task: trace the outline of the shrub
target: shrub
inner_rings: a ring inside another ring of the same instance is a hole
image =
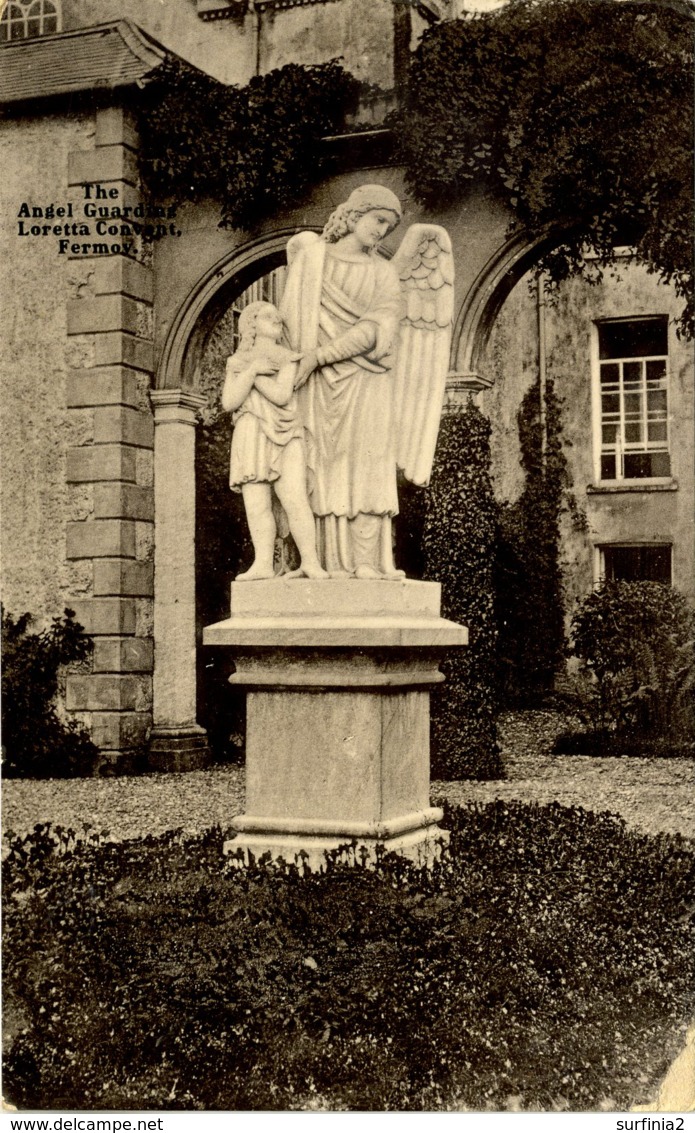
[[[580,603],[572,620],[573,651],[595,678],[594,693],[591,706],[594,728],[614,730],[622,734],[641,733],[648,737],[662,737],[676,740],[691,737],[695,714],[694,680],[695,676],[695,615],[683,596],[661,582],[606,582]]]
[[[628,739],[625,735],[614,731],[592,729],[587,731],[567,731],[559,734],[553,743],[552,754],[571,755],[584,755],[598,757],[616,757],[631,756],[641,758],[678,758],[693,759],[695,755],[695,739],[675,741],[665,738],[630,734]]]
[[[4,610],[2,614],[2,698],[4,775],[8,777],[61,778],[90,774],[99,753],[84,728],[75,722],[61,720],[56,704],[60,668],[64,665],[85,660],[91,653],[93,643],[74,619],[74,611],[66,609],[63,618],[54,618],[49,628],[37,633],[28,632],[32,617],[27,612],[16,619]]]
[[[223,866],[220,830],[188,839],[173,835],[131,843],[76,842],[69,832],[45,828],[13,841],[4,869],[4,998],[20,1022],[6,1058],[5,1095],[20,1108],[208,1110],[332,1108],[385,1110],[455,1108],[596,1109],[608,1095],[624,1108],[648,1093],[663,1072],[695,1005],[692,907],[695,857],[679,839],[639,836],[611,817],[573,809],[498,803],[445,810],[452,848],[429,873],[388,854],[375,872],[328,862],[326,874],[302,877],[297,867],[262,867],[236,873]]]
[[[563,665],[566,651],[562,578],[560,563],[560,516],[564,503],[568,477],[566,459],[563,452],[560,404],[552,381],[548,381],[544,394],[544,424],[540,412],[540,384],[537,380],[523,398],[517,417],[522,465],[525,475],[523,490],[517,502],[499,505],[497,554],[495,564],[495,591],[497,626],[497,661],[501,695],[510,704],[533,705],[547,695]]]
[[[425,577],[442,583],[442,615],[468,627],[469,645],[447,653],[440,664],[446,680],[431,696],[432,776],[443,779],[490,779],[504,777],[496,733],[494,602],[492,578],[495,540],[495,508],[490,479],[490,424],[470,400],[465,412],[445,415],[440,428],[423,532]]]
[[[230,608],[230,581],[252,560],[252,549],[241,495],[230,490],[228,482],[231,425],[228,414],[198,425],[196,433],[196,598],[198,626],[203,627],[228,617]],[[243,756],[246,694],[228,683],[234,665],[226,650],[204,647],[198,651],[198,719],[206,729],[213,758],[218,761],[239,761]],[[219,369],[224,372],[224,361]]]

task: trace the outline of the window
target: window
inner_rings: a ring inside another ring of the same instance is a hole
[[[607,581],[653,581],[671,584],[672,578],[671,567],[672,547],[668,544],[643,544],[641,545],[607,545],[599,548],[601,560],[600,565],[600,576]]]
[[[6,42],[52,34],[60,31],[60,10],[57,0],[11,0],[6,6],[0,21],[0,42]]]
[[[600,481],[617,481],[650,478],[668,478],[671,472],[668,438],[668,320],[666,316],[608,321],[598,323],[598,338],[600,402]]]

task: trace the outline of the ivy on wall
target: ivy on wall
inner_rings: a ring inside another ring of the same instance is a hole
[[[442,583],[442,615],[469,627],[469,645],[447,653],[440,666],[446,680],[432,695],[431,733],[433,777],[444,779],[488,779],[504,777],[496,736],[495,624],[493,570],[496,527],[496,508],[490,480],[490,423],[470,401],[464,412],[442,417],[423,533],[425,577]]]
[[[146,185],[153,196],[198,200],[209,196],[222,202],[222,225],[250,228],[263,217],[296,204],[321,175],[322,163],[320,139],[341,129],[347,114],[356,108],[359,84],[337,61],[315,66],[288,65],[252,79],[246,87],[226,86],[177,59],[169,58],[157,71],[144,96],[140,124],[143,157],[141,168]]]
[[[525,475],[524,487],[517,502],[499,504],[494,588],[496,597],[498,635],[497,650],[499,687],[504,700],[528,703],[552,688],[554,678],[563,665],[566,653],[562,575],[560,561],[560,519],[568,484],[568,469],[562,446],[561,407],[551,379],[547,383],[544,396],[544,425],[541,420],[540,384],[538,378],[524,396],[518,414],[521,462]]]
[[[615,245],[632,243],[640,260],[685,301],[679,329],[691,335],[694,327],[691,235],[693,228],[692,132],[695,16],[688,0],[512,0],[499,10],[443,22],[427,30],[413,60],[401,107],[389,120],[413,195],[430,209],[455,204],[471,185],[481,183],[510,210],[515,225],[548,247],[538,265],[553,286],[577,272],[594,276],[612,261]],[[336,61],[314,67],[291,64],[254,79],[244,88],[226,86],[172,57],[159,68],[142,99],[143,173],[152,194],[181,199],[211,197],[222,201],[222,224],[245,228],[281,208],[294,206],[322,173],[321,138],[344,130],[346,117],[357,108],[361,85]]]
[[[686,0],[541,0],[512,0],[499,10],[439,24],[427,31],[414,57],[404,106],[393,120],[410,187],[419,201],[432,208],[454,204],[473,183],[481,183],[511,211],[515,225],[534,239],[553,241],[538,267],[556,285],[575,272],[594,273],[611,262],[615,245],[633,244],[639,259],[685,300],[679,328],[693,333],[692,245],[693,217],[693,179],[692,172],[694,15]],[[587,260],[589,250],[598,260]]]

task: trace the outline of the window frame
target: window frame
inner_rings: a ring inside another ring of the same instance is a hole
[[[593,470],[595,485],[602,490],[646,487],[654,485],[669,485],[673,484],[671,409],[671,371],[670,367],[671,347],[669,329],[671,323],[667,314],[661,312],[655,313],[612,317],[606,316],[593,320],[591,342]],[[663,390],[666,396],[665,418],[666,430],[665,448],[654,450],[648,449],[646,374],[644,370],[640,395],[644,400],[641,415],[645,429],[645,438],[640,449],[624,450],[620,443],[625,427],[625,380],[622,368],[626,362],[638,362],[643,366],[649,361],[659,361],[664,361]],[[599,341],[600,328],[608,324],[646,322],[658,319],[666,322],[666,355],[638,355],[627,357],[600,359]],[[601,365],[607,363],[615,363],[622,369],[617,394],[619,398],[619,438],[616,450],[616,478],[606,478],[602,477],[603,427]],[[626,455],[649,454],[650,451],[665,452],[669,455],[670,470],[667,475],[638,477],[622,475]]]
[[[667,584],[673,586],[674,564],[674,543],[662,540],[636,540],[627,540],[607,541],[594,545],[594,586],[599,586],[606,581],[606,561],[605,557],[606,551],[650,548],[655,549],[668,549],[670,556],[670,578]]]
[[[29,41],[46,36],[60,33],[62,29],[62,7],[61,0],[9,0],[0,17],[0,25],[7,29],[6,38],[0,39],[0,43],[8,44],[23,41]],[[39,27],[38,34],[29,34],[29,23],[39,20]],[[45,31],[45,24],[48,19],[55,20],[55,27],[49,31]],[[12,28],[22,26],[22,34],[12,37]],[[21,15],[12,14],[12,9],[19,9]],[[32,9],[38,6],[38,11],[32,15]],[[52,7],[51,11],[46,11],[47,3]]]

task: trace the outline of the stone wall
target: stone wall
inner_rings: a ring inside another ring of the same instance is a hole
[[[95,123],[93,115],[26,117],[21,124],[6,120],[0,123],[0,194],[2,285],[4,316],[0,348],[2,371],[2,601],[13,615],[29,610],[41,624],[61,613],[67,603],[89,592],[92,576],[84,563],[65,560],[66,522],[78,518],[89,505],[82,490],[73,491],[66,482],[66,455],[69,445],[81,443],[90,433],[92,423],[71,415],[67,408],[67,378],[79,347],[67,340],[67,302],[90,286],[79,265],[58,254],[54,238],[18,237],[17,214],[23,202],[38,206],[66,203],[68,155],[94,147]]]
[[[671,485],[634,485],[621,489],[596,485],[592,409],[591,335],[594,322],[599,319],[660,314],[678,315],[680,305],[672,291],[632,261],[621,260],[618,279],[608,273],[600,286],[591,286],[581,280],[571,280],[562,287],[556,302],[545,307],[547,373],[563,403],[565,453],[579,513],[563,515],[562,552],[568,610],[595,584],[595,548],[609,543],[673,543],[673,584],[686,595],[695,596],[692,523],[693,511],[693,370],[691,345],[678,339],[673,322],[669,323],[669,411],[672,463]],[[520,402],[538,375],[538,317],[535,293],[528,276],[517,284],[502,308],[488,344],[486,362],[488,376],[494,377],[494,387],[483,396],[482,409],[491,417],[493,470],[496,495],[501,499],[516,500],[523,484],[516,416]]]
[[[96,643],[90,669],[67,676],[65,706],[88,726],[107,763],[119,761],[143,743],[151,720],[153,553],[153,424],[148,394],[152,375],[152,278],[147,248],[141,246],[136,256],[91,254],[77,239],[61,252],[56,236],[19,237],[16,216],[24,200],[32,207],[71,206],[80,217],[85,183],[98,183],[112,193],[108,204],[137,204],[136,135],[128,117],[115,106],[84,117],[33,119],[5,123],[4,141],[13,154],[5,163],[3,255],[5,294],[13,297],[3,339],[7,354],[3,366],[3,565],[4,601],[11,612],[31,611],[42,623],[69,606]]]
[[[392,0],[324,0],[324,2],[275,10],[272,6],[264,9],[260,17],[260,71],[265,72],[288,63],[321,63],[340,56],[348,69],[358,78],[388,89],[394,85],[393,61],[394,11]]]
[[[79,0],[62,0],[63,12],[63,30],[67,31],[127,17],[166,48],[225,83],[245,84],[254,72],[256,55],[255,34],[251,20],[236,19],[206,22],[199,18],[194,0]]]
[[[132,255],[95,256],[90,266],[80,261],[90,285],[67,305],[67,335],[77,357],[67,386],[70,414],[86,423],[83,442],[68,449],[66,477],[75,492],[84,492],[84,514],[67,524],[67,558],[92,566],[92,594],[74,604],[78,618],[95,640],[92,675],[68,678],[66,700],[67,709],[91,713],[92,737],[107,758],[119,763],[145,741],[151,721],[153,650],[154,537],[153,456],[154,430],[148,395],[152,379],[153,286],[149,246],[140,242]],[[136,155],[138,142],[132,120],[116,106],[96,111],[95,149],[87,153],[69,155],[68,176],[70,191],[80,193],[85,183],[99,184],[114,204],[135,206],[139,199]]]

